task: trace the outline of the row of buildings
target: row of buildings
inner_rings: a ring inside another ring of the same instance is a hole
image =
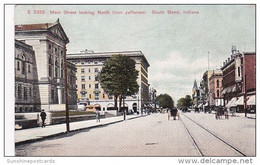
[[[239,112],[245,112],[245,110],[251,110],[255,111],[256,105],[255,101],[256,89],[256,56],[255,52],[240,52],[238,49],[237,51],[235,46],[232,46],[231,52],[233,52],[227,60],[223,62],[223,66],[216,70],[208,70],[204,73],[201,81],[198,86],[196,80],[194,82],[192,92],[193,103],[194,107],[203,108],[212,108],[218,106],[223,106],[228,108],[229,110]]]
[[[98,78],[98,74],[101,70],[106,60],[113,55],[123,55],[128,56],[136,61],[136,68],[139,72],[138,80],[139,90],[137,94],[125,98],[125,106],[135,111],[150,107],[154,102],[156,95],[156,90],[150,87],[148,81],[148,71],[149,63],[144,55],[141,51],[102,52],[96,53],[92,51],[85,50],[74,54],[67,54],[66,46],[70,41],[58,20],[54,23],[31,24],[15,25],[15,112],[37,112],[43,109],[50,111],[65,110],[65,82],[67,74],[68,94],[68,99],[69,109],[77,109],[77,105],[82,104],[86,105],[88,109],[98,109],[106,111],[114,108],[114,101],[113,97],[104,92],[100,85]]]

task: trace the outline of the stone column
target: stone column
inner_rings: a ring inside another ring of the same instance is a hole
[[[59,86],[57,86],[58,96],[58,104],[62,104],[62,94],[61,87]]]

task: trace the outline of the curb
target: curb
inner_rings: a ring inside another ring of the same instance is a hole
[[[50,138],[63,135],[67,134],[67,132],[61,132],[54,134],[40,137],[38,138],[30,139],[18,142],[15,142],[15,146],[17,146],[25,144],[39,141],[44,140],[48,138]],[[119,119],[121,120],[110,122],[108,123],[95,125],[87,127],[75,129],[74,130],[70,130],[69,134],[70,133],[80,131],[88,129],[96,128],[105,126],[121,122],[125,121],[123,119]],[[130,120],[142,117],[146,117],[144,115],[142,116],[137,116],[126,120]]]

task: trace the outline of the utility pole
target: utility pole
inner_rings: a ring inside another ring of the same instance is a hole
[[[208,71],[209,69],[209,51],[208,53]]]
[[[67,48],[66,50],[66,45],[64,45],[64,66],[65,64],[64,68],[65,76],[64,81],[65,79],[64,83],[65,87],[65,102],[66,118],[66,132],[68,133],[70,132],[69,119],[69,115],[68,100],[69,100],[68,95],[68,74],[67,69],[68,71],[67,66],[66,54]]]

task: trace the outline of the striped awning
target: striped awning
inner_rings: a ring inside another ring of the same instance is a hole
[[[249,99],[247,101],[247,105],[256,105],[255,100],[255,95],[250,96],[248,97]]]
[[[235,105],[236,99],[236,97],[235,97],[231,99],[226,106],[228,108],[237,106]]]
[[[238,100],[233,104],[238,105],[244,105],[244,96],[239,97]]]

